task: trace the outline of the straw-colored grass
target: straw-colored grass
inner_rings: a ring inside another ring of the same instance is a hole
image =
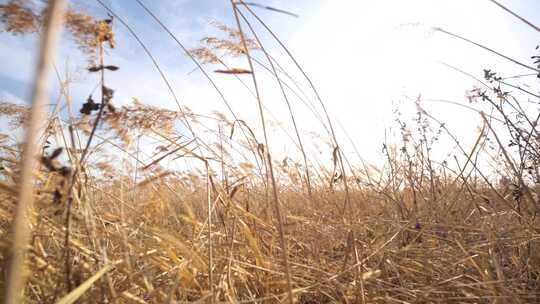
[[[21,175],[28,168],[21,160],[24,148],[4,131],[0,135],[0,263],[20,271],[25,302],[32,303],[221,303],[534,303],[540,301],[540,228],[537,215],[540,149],[537,124],[540,116],[521,104],[521,96],[503,92],[505,80],[486,70],[484,88],[472,91],[471,100],[491,106],[491,116],[481,113],[478,119],[484,124],[473,147],[463,147],[447,127],[422,109],[422,101],[417,99],[418,115],[408,125],[401,116],[395,118],[402,138],[384,145],[384,166],[355,165],[341,147],[324,101],[293,55],[253,11],[254,3],[231,2],[236,28],[215,23],[227,38],[205,37],[201,46],[190,51],[141,0],[136,0],[141,8],[163,28],[204,74],[232,113],[194,113],[180,104],[161,67],[137,34],[121,16],[99,1],[111,16],[101,21],[70,8],[66,15],[66,27],[90,61],[89,73],[98,73],[100,81],[84,105],[71,105],[68,82],[62,81],[61,98],[49,114],[39,141],[29,151],[42,162],[40,167]],[[114,52],[114,26],[124,26],[147,53],[178,104],[177,112],[145,105],[141,100],[122,107],[114,106],[114,88],[107,87],[107,75],[123,71],[108,60],[107,53]],[[270,73],[288,108],[295,135],[287,133],[298,153],[277,160],[272,153],[273,144],[266,135],[268,108],[257,90],[260,72]],[[249,125],[237,116],[207,70],[207,65],[216,65],[215,70],[224,77],[233,77],[252,90],[260,115],[260,126]],[[43,27],[44,18],[24,1],[12,1],[0,7],[0,19],[8,33],[29,34]],[[307,140],[294,112],[298,100],[314,113],[327,137],[320,136],[315,144],[330,143],[324,158],[333,160],[328,166],[307,148]],[[264,47],[252,24],[256,22],[283,48],[305,80],[294,79]],[[36,122],[31,108],[1,100],[0,113],[12,129],[26,130]],[[20,223],[13,220],[22,214],[30,223],[22,228],[32,238],[24,239],[26,256],[22,261],[11,257]],[[450,161],[438,162],[432,151],[442,139],[454,143],[459,155]],[[8,304],[17,300],[13,293],[12,276],[0,276],[1,295]],[[227,57],[246,58],[246,68],[227,66]],[[21,192],[32,193],[33,206],[21,205]],[[185,164],[185,170],[174,170],[165,164],[174,162]],[[274,12],[295,15],[281,9],[265,7]],[[490,159],[491,170],[479,160]],[[64,116],[59,113],[64,104],[69,110]],[[507,129],[500,128],[497,121],[505,122]],[[510,137],[512,146],[503,141]]]

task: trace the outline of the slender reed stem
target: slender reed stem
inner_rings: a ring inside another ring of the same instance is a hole
[[[249,28],[266,57],[269,62],[272,72],[275,76],[287,106],[295,132],[298,142],[299,147],[302,154],[305,168],[306,179],[306,183],[309,197],[312,199],[312,190],[310,174],[308,164],[307,156],[304,147],[296,121],[289,99],[284,89],[284,87],[271,58],[266,50],[263,46],[261,41],[253,28],[244,15],[239,11],[237,11]]]
[[[272,187],[273,205],[278,224],[277,230],[278,230],[282,255],[285,271],[287,285],[288,301],[290,304],[294,303],[292,288],[292,281],[288,257],[288,248],[284,233],[282,213],[278,198],[278,194],[277,185],[274,174],[267,133],[266,126],[262,104],[256,76],[251,58],[242,29],[237,9],[235,3],[231,0],[231,3],[243,46],[249,65],[257,98],[258,106],[264,137],[266,147],[264,153],[266,157],[267,167],[267,176],[269,177]]]
[[[527,20],[516,13],[512,11],[498,2],[499,1],[491,0],[490,1],[498,6],[504,10],[520,20],[534,29],[539,32],[540,32],[540,27],[537,26]]]
[[[326,106],[321,97],[313,82],[295,58],[290,51],[284,44],[277,36],[266,24],[260,17],[255,14],[243,0],[239,0],[250,13],[268,32],[278,43],[287,54],[308,82],[321,106],[328,122],[328,126],[331,132],[331,139],[335,145],[337,149],[337,159],[339,163],[342,173],[345,192],[345,196],[344,211],[350,208],[350,197],[348,183],[344,165],[342,155],[343,157],[343,153],[339,147],[336,134],[334,131],[333,125],[328,112]],[[348,214],[352,216],[352,211]]]
[[[206,182],[207,202],[207,206],[208,210],[207,214],[208,218],[208,236],[207,234],[208,242],[208,276],[210,292],[211,293],[210,300],[211,304],[215,302],[214,288],[213,283],[213,259],[212,236],[212,206],[211,183],[210,168],[207,161],[205,161],[206,173]]]
[[[527,65],[514,59],[499,52],[483,45],[464,37],[445,30],[441,28],[434,28],[435,31],[438,31],[445,34],[458,39],[469,43],[488,51],[496,55],[514,63],[518,65],[533,71],[540,72],[540,70],[537,69],[533,67]]]

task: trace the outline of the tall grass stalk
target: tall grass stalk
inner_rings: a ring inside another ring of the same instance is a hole
[[[278,225],[277,230],[278,230],[281,249],[286,278],[288,298],[289,303],[293,304],[294,300],[292,288],[292,282],[289,262],[287,241],[285,237],[284,230],[283,219],[278,194],[277,184],[275,178],[269,143],[266,128],[266,123],[257,81],[256,76],[249,49],[246,44],[246,41],[239,17],[238,11],[236,5],[233,0],[231,0],[231,3],[236,22],[249,66],[256,94],[261,124],[264,136],[265,146],[263,152],[266,158],[267,168],[266,174],[270,180],[272,187],[272,202],[277,220]]]
[[[33,204],[35,196],[34,187],[34,173],[38,165],[36,156],[40,148],[39,137],[41,129],[45,121],[45,106],[48,95],[48,79],[57,44],[62,30],[63,16],[66,9],[66,2],[62,0],[51,0],[48,5],[48,14],[41,38],[41,43],[37,57],[38,61],[33,87],[29,120],[26,131],[22,162],[21,178],[19,184],[17,205],[13,225],[13,241],[7,266],[8,274],[5,293],[4,303],[20,303],[24,294],[27,272],[25,262],[34,220]]]

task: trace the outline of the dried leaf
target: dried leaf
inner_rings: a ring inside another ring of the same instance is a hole
[[[106,69],[112,71],[116,71],[120,68],[119,67],[112,65],[108,65],[104,67]]]
[[[216,73],[229,74],[252,74],[252,71],[244,69],[238,68],[231,68],[233,69],[225,70],[217,70],[213,71]]]
[[[88,70],[90,72],[97,72],[102,70],[103,68],[103,66],[91,66],[93,67],[89,67]]]
[[[63,149],[64,148],[60,147],[56,149],[51,153],[51,155],[49,157],[50,160],[54,160],[55,159],[62,153]]]

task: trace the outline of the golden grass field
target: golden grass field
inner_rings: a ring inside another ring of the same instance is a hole
[[[109,64],[107,56],[115,48],[114,27],[129,26],[109,9],[110,18],[102,20],[50,0],[50,10],[37,11],[25,6],[28,2],[14,0],[0,6],[0,18],[5,34],[28,35],[41,30],[43,70],[48,66],[60,25],[54,22],[65,15],[65,28],[91,63],[87,72],[101,76],[96,93],[83,104],[71,104],[68,81],[63,82],[60,100],[44,115],[38,99],[46,83],[37,73],[33,107],[0,101],[0,114],[10,127],[0,133],[0,261],[3,272],[0,282],[5,303],[278,303],[540,303],[540,235],[538,194],[540,145],[538,110],[526,109],[520,94],[536,94],[523,88],[515,96],[504,91],[504,80],[489,70],[471,98],[492,107],[491,115],[481,114],[483,126],[473,147],[462,147],[450,131],[427,112],[419,110],[412,125],[399,125],[403,141],[384,144],[385,165],[381,167],[353,163],[339,147],[331,120],[324,111],[319,122],[330,132],[319,139],[331,165],[325,165],[305,149],[291,109],[290,116],[295,128],[291,135],[299,155],[274,160],[266,132],[266,119],[261,117],[261,126],[250,126],[235,115],[194,113],[181,107],[176,112],[136,102],[123,106],[114,106],[115,89],[107,86],[108,73],[122,73],[122,68]],[[241,1],[231,6],[237,25],[215,24],[228,38],[204,37],[202,47],[186,51],[195,63],[218,65],[217,73],[247,79],[255,85],[252,51],[275,76],[280,87],[287,85],[246,17],[260,21],[248,5]],[[460,156],[448,162],[437,162],[430,151],[443,137],[457,146]],[[191,163],[191,170],[172,170],[163,165],[170,158]],[[249,70],[226,66],[227,57],[246,58]],[[25,129],[27,146],[15,141],[9,132]],[[494,170],[477,165],[480,155],[492,159]],[[144,156],[141,140],[154,154]],[[199,137],[196,131],[206,129],[211,136]],[[505,123],[506,128],[495,128],[496,119]],[[61,106],[69,108],[68,115],[60,115]],[[538,71],[538,60],[528,68]],[[323,101],[316,93],[318,103],[325,109]]]

